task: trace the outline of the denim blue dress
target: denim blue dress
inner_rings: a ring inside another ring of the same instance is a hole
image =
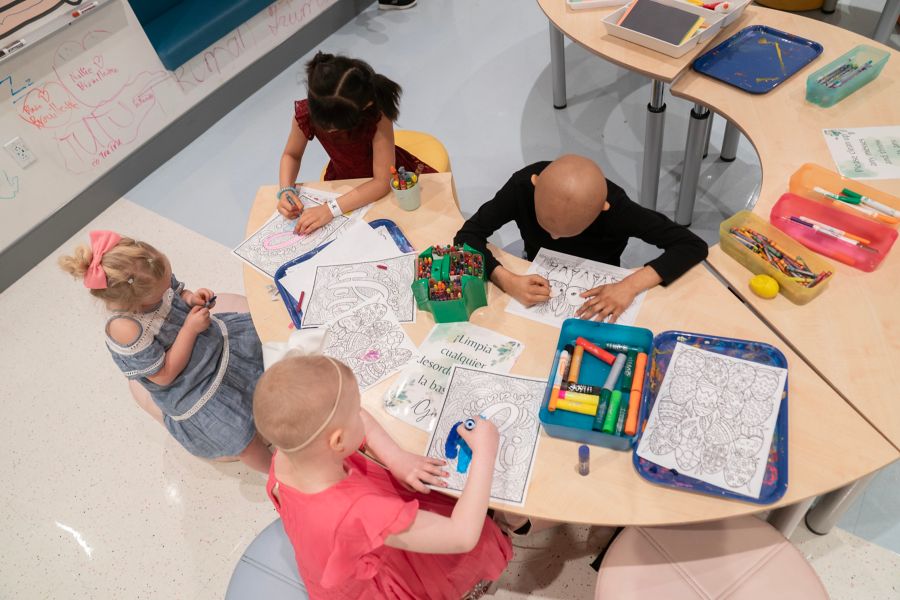
[[[210,326],[197,336],[188,364],[169,386],[161,386],[147,379],[161,369],[165,361],[165,353],[173,344],[191,309],[180,295],[184,287],[174,276],[157,309],[145,313],[117,312],[110,317],[107,323],[118,318],[131,319],[141,327],[139,336],[130,346],[121,346],[108,336],[106,342],[114,361],[127,378],[136,380],[147,389],[164,416],[165,427],[191,454],[208,459],[241,454],[256,434],[252,413],[252,398],[256,383],[264,371],[261,344],[248,313],[218,313],[211,316]]]

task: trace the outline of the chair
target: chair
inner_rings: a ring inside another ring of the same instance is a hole
[[[828,595],[815,572],[795,547],[769,524],[757,518],[748,516],[708,523],[667,527],[627,527],[610,545],[600,566],[594,598],[619,600],[657,598],[669,600],[694,600],[698,598],[727,598],[731,600],[787,599],[828,600]]]
[[[309,598],[306,588],[298,572],[293,548],[284,531],[280,517],[264,529],[250,544],[240,559],[233,573],[226,592],[225,600],[254,600],[262,598],[269,600],[304,600]]]

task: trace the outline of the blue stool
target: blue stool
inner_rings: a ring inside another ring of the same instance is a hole
[[[233,573],[224,600],[255,600],[259,598],[270,600],[308,600],[308,595],[305,585],[299,575],[293,549],[279,518],[264,529],[250,544],[239,561]]]

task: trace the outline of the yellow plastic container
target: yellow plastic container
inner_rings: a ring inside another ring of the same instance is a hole
[[[824,0],[756,0],[756,3],[766,7],[784,11],[799,12],[820,9],[824,3]]]
[[[723,251],[754,274],[765,274],[774,278],[780,286],[780,293],[793,303],[800,305],[806,304],[822,293],[835,275],[831,275],[814,287],[810,288],[794,281],[768,262],[752,252],[739,242],[729,232],[731,228],[749,227],[773,241],[792,257],[802,257],[815,274],[827,271],[834,273],[833,265],[809,249],[794,241],[772,225],[749,211],[741,211],[721,223],[720,228],[720,245]]]
[[[831,206],[843,212],[894,228],[900,227],[900,223],[893,219],[882,216],[878,218],[870,216],[845,203],[829,199],[814,191],[814,187],[819,187],[827,191],[838,194],[845,188],[852,190],[896,209],[900,210],[900,198],[887,193],[852,179],[844,177],[838,173],[812,163],[806,163],[791,176],[789,185],[791,193]]]

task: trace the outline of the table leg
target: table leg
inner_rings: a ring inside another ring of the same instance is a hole
[[[806,513],[805,521],[808,529],[812,532],[821,535],[827,534],[840,519],[849,507],[864,490],[877,473],[877,471],[849,485],[819,497],[818,501],[814,507]]]
[[[567,104],[566,89],[565,57],[564,38],[563,33],[551,22],[549,23],[550,37],[550,48],[553,104],[554,108],[559,109],[565,108]]]
[[[770,511],[767,521],[787,538],[790,537],[813,501],[813,497],[795,504]]]
[[[713,122],[715,118],[715,113],[711,112],[706,127],[706,131],[703,149],[702,158],[705,159],[707,158],[709,150],[709,145],[711,137],[711,133]]]
[[[655,211],[657,204],[657,200],[666,108],[664,97],[665,84],[657,80],[651,80],[651,99],[647,107],[647,111],[644,145],[644,154],[641,179],[640,194],[640,204]]]
[[[886,0],[886,4],[878,21],[873,35],[873,39],[879,42],[886,44],[900,15],[900,0]]]
[[[686,142],[682,175],[675,215],[675,222],[686,226],[691,224],[702,159],[703,145],[710,115],[709,109],[700,104],[695,104],[691,112],[691,117]]]
[[[739,130],[731,121],[727,121],[722,143],[720,158],[722,161],[729,162],[734,161],[736,157],[736,153],[741,134]]]
[[[821,11],[826,14],[830,14],[835,12],[837,4],[837,0],[824,0],[823,4],[821,7]]]

